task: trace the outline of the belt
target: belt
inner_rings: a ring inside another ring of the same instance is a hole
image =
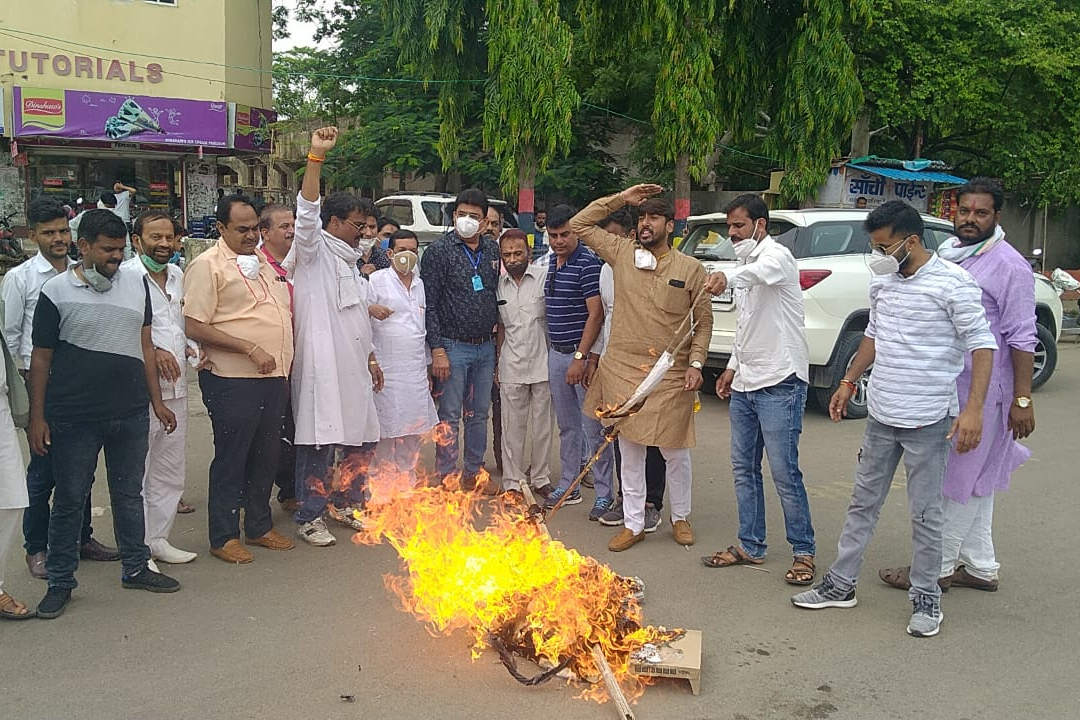
[[[447,338],[454,342],[476,345],[482,345],[489,341],[494,337],[490,334],[471,338]]]
[[[577,352],[578,350],[577,346],[572,344],[570,345],[560,345],[553,343],[550,344],[551,349],[562,354],[572,354]]]

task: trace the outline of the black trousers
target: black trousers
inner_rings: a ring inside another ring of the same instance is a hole
[[[200,387],[213,427],[215,454],[209,470],[208,514],[209,536],[211,548],[220,548],[229,540],[239,538],[239,511],[244,510],[244,533],[249,538],[262,537],[272,528],[269,498],[278,469],[288,391],[286,378],[223,378],[203,369],[199,374]]]
[[[666,463],[659,448],[655,446],[648,446],[646,454],[646,466],[645,470],[646,486],[646,503],[654,506],[658,511],[662,509],[666,485]],[[622,497],[621,464],[621,453],[619,447],[618,439],[614,441],[615,470],[619,480],[619,496]]]
[[[283,432],[281,434],[281,446],[278,467],[274,482],[278,489],[277,500],[281,502],[296,498],[295,472],[296,458],[296,449],[293,443],[295,432],[295,425],[291,400],[291,392],[286,393],[286,405]]]

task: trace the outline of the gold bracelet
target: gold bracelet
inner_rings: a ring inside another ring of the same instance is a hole
[[[253,345],[253,347],[246,355],[249,359],[253,355],[255,351],[259,349],[259,345]]]
[[[377,360],[369,360],[368,363],[371,366],[376,366],[379,364]]]
[[[849,380],[845,378],[840,380],[839,382],[841,385],[845,385],[849,386],[853,390],[857,390],[857,384],[853,381]]]
[[[310,151],[307,155],[307,160],[310,162],[321,163],[325,162],[325,157],[320,157],[313,154]]]

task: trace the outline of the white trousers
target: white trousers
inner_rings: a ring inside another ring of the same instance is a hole
[[[374,467],[385,466],[395,466],[399,472],[408,474],[410,487],[414,487],[418,484],[415,471],[418,461],[422,435],[406,435],[392,438],[384,438],[378,441],[372,463]]]
[[[186,470],[185,451],[188,414],[188,401],[186,397],[164,400],[165,405],[176,415],[176,429],[169,435],[151,409],[149,416],[148,450],[143,481],[143,495],[145,522],[145,543],[153,550],[155,542],[167,541],[176,517],[177,504],[183,494]]]
[[[620,437],[621,470],[624,526],[636,535],[644,530],[646,487],[645,471],[647,447]],[[674,449],[661,447],[660,451],[666,461],[667,487],[672,522],[688,519],[691,511],[691,497],[692,471],[690,450],[685,448]]]
[[[545,381],[531,384],[511,383],[501,383],[499,387],[502,407],[503,490],[520,490],[520,485],[526,482],[525,468],[530,468],[529,483],[534,489],[550,484],[550,457],[552,445],[552,429],[554,421],[549,383]],[[527,455],[526,438],[530,431],[532,439],[532,451]]]
[[[23,512],[23,507],[14,509],[0,509],[0,592],[3,592],[4,572],[7,562],[8,554],[20,531]]]
[[[962,564],[970,574],[983,580],[997,580],[1000,566],[996,560],[992,537],[992,523],[994,498],[992,494],[984,497],[973,497],[964,505],[945,497],[943,509],[944,513],[942,539],[943,545],[941,577],[949,576]]]

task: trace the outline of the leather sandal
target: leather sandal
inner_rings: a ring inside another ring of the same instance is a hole
[[[802,586],[811,585],[814,581],[816,570],[813,556],[805,555],[794,555],[792,567],[785,573],[785,580],[788,584]]]
[[[764,558],[756,558],[748,554],[740,547],[733,545],[722,551],[718,551],[711,556],[702,556],[701,561],[706,567],[713,568],[719,568],[740,565],[760,565],[764,563]]]
[[[35,617],[36,613],[29,610],[27,606],[14,598],[5,592],[0,591],[0,618],[12,620],[23,620]]]

